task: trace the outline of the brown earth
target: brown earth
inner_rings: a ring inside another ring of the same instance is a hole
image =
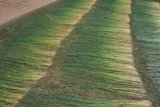
[[[0,26],[14,19],[27,13],[39,8],[44,6],[55,1],[58,1],[56,0],[0,0]]]

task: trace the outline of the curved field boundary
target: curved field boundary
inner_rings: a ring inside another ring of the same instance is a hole
[[[160,12],[159,3],[151,0],[133,0],[132,9],[132,14],[131,16],[132,20],[131,29],[132,27],[132,32],[136,46],[137,46],[135,50],[137,53],[136,63],[139,70],[145,82],[145,86],[150,94],[151,94],[155,107],[160,107]]]
[[[62,43],[60,48],[58,50],[56,55],[53,60],[53,64],[51,68],[49,73],[41,79],[17,105],[17,107],[79,107],[152,107],[152,105],[141,80],[141,77],[134,66],[134,62],[132,52],[132,39],[130,29],[130,17],[131,9],[130,5],[132,0],[98,0],[94,6],[89,13],[85,15],[81,21],[76,25],[74,30],[70,34]]]
[[[47,69],[52,63],[51,59],[52,59],[60,42],[74,27],[74,26],[81,18],[91,7],[94,4],[95,0],[60,0],[55,3],[27,15],[26,15],[3,28],[0,29],[0,37],[7,37],[3,43],[1,43],[0,50],[0,107],[14,107],[15,105],[24,95],[36,82],[36,81],[42,77],[47,73]]]

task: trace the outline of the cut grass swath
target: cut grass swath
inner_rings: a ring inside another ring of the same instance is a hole
[[[69,37],[64,40],[55,57],[53,60],[53,65],[50,69],[50,71],[45,77],[41,79],[35,87],[18,103],[18,107],[80,107],[151,107],[151,104],[142,83],[140,76],[136,71],[134,64],[132,52],[132,42],[130,32],[129,18],[130,10],[130,0],[97,0],[97,2],[89,13],[85,15],[83,19],[76,25],[74,30],[71,33]]]
[[[17,102],[28,90],[36,81],[38,79],[43,76],[46,72],[46,67],[48,67],[55,50],[58,48],[56,39],[62,37],[62,35],[72,28],[75,23],[79,18],[79,16],[83,14],[93,2],[95,0],[58,0],[57,2],[39,10],[30,14],[26,15],[23,17],[0,29],[0,37],[1,41],[0,50],[0,107],[13,107]]]
[[[155,107],[160,107],[160,63],[160,36],[160,10],[159,5],[158,3],[153,1],[154,0],[131,0],[133,1],[132,8],[132,16],[131,14],[132,21],[131,25],[132,33],[133,37],[134,35],[134,40],[137,47],[136,46],[135,52],[137,53],[136,57],[137,56],[135,61],[140,72],[142,76],[145,83],[145,86],[150,94],[151,94]]]

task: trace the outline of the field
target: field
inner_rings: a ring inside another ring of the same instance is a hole
[[[160,9],[158,3],[151,0],[69,0],[58,0],[58,1],[45,7],[30,13],[19,18],[0,28],[0,107],[160,107],[160,88],[159,55],[159,47]]]
[[[0,105],[6,107],[15,104],[30,88],[37,80],[46,74],[47,70],[46,68],[50,66],[53,55],[55,53],[59,39],[64,37],[62,36],[69,31],[77,19],[80,15],[82,13],[86,10],[88,6],[93,0],[88,0],[87,2],[84,0],[77,0],[71,4],[64,1],[60,1],[47,7],[37,11],[29,14],[14,22],[6,27],[2,28],[0,33],[3,40],[2,44],[0,48],[0,60],[1,66],[0,70],[1,74],[0,83]]]
[[[160,105],[160,76],[159,65],[160,67],[159,60],[159,53],[160,55],[159,47],[160,41],[159,43],[160,38],[159,37],[160,33],[159,28],[160,30],[160,19],[159,21],[160,15],[159,4],[155,2],[147,2],[150,0],[142,1],[135,0],[132,5],[131,25],[132,33],[136,45],[135,49],[136,55],[136,61],[138,70],[142,76],[145,86],[150,94],[151,96],[149,97],[154,97],[155,100],[152,101],[155,102],[155,106],[155,107],[159,107]],[[158,101],[158,105],[156,102],[156,101]]]

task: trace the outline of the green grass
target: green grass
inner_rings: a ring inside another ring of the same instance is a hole
[[[130,7],[129,0],[97,0],[97,2],[88,14],[86,14],[83,18],[75,27],[75,28],[68,37],[62,42],[61,47],[57,50],[57,54],[53,60],[53,65],[50,69],[50,71],[45,77],[41,79],[33,89],[29,91],[27,95],[17,104],[17,107],[79,107],[145,107],[149,105],[147,101],[149,99],[144,90],[142,81],[140,79],[140,75],[136,71],[133,60],[132,51],[132,45],[131,36],[129,30],[129,5]]]
[[[152,101],[156,104],[155,107],[159,107],[160,105],[160,69],[160,65],[159,61],[160,57],[160,50],[159,52],[160,46],[160,22],[160,11],[159,4],[156,2],[144,0],[131,0],[133,1],[132,8],[132,13],[131,17],[132,21],[131,27],[132,31],[132,35],[134,36],[138,48],[137,53],[138,51],[139,55],[136,61],[139,67],[144,68],[139,72],[144,76],[143,80],[147,82],[146,85],[146,87],[150,93],[151,93],[153,98],[156,101]]]
[[[78,16],[89,6],[92,0],[59,0],[59,1],[44,8],[36,11],[24,16],[21,18],[7,25],[0,28],[0,39],[5,38],[3,42],[1,43],[0,48],[0,106],[5,107],[14,106],[15,103],[17,103],[17,99],[27,91],[36,81],[38,79],[46,72],[45,68],[41,65],[44,61],[44,59],[51,58],[52,55],[47,54],[47,52],[51,52],[56,50],[57,46],[54,42],[54,39],[61,36],[68,27],[73,22],[71,21],[76,21]]]

